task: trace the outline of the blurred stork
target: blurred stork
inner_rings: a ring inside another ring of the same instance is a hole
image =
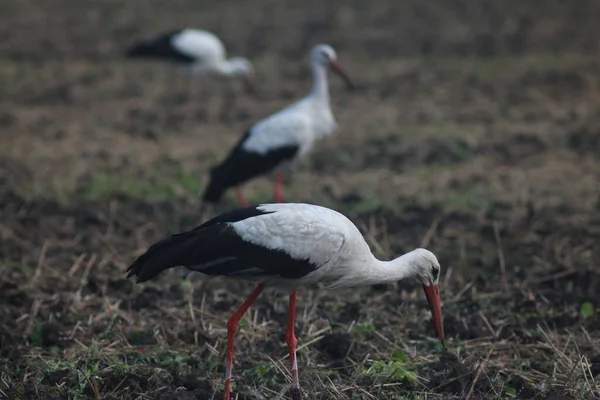
[[[238,57],[227,59],[224,45],[216,35],[207,31],[189,28],[167,32],[152,38],[136,42],[126,52],[127,58],[137,58],[160,59],[180,66],[182,72],[191,75],[198,75],[215,74],[227,77],[243,77],[248,83],[252,82],[254,71],[251,62],[244,58]]]
[[[327,72],[329,68],[344,78],[348,86],[352,88],[352,82],[339,64],[335,50],[330,45],[316,45],[311,52],[311,62],[313,73],[313,87],[308,96],[259,122],[250,128],[234,147],[227,157],[218,165],[211,170],[209,183],[203,195],[203,205],[208,206],[220,200],[225,191],[236,186],[238,198],[242,206],[247,206],[248,202],[241,191],[239,185],[251,179],[276,170],[274,197],[276,202],[283,202],[283,170],[298,161],[312,149],[315,141],[330,134],[338,127],[330,108]]]

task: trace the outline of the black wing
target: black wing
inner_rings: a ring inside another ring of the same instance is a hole
[[[223,276],[276,276],[284,278],[299,278],[315,270],[315,266],[304,260],[293,259],[287,253],[252,244],[241,239],[229,223],[240,221],[252,217],[270,213],[259,210],[255,207],[247,207],[222,215],[211,220],[190,231],[174,235],[153,245],[128,268],[128,277],[137,276],[139,282],[150,280],[164,270],[179,266],[208,275]]]
[[[243,149],[243,145],[250,135],[250,130],[246,133],[223,162],[212,169],[209,184],[203,195],[203,201],[211,203],[219,201],[225,191],[230,188],[238,185],[250,179],[270,172],[283,162],[293,159],[299,151],[299,146],[295,145],[275,148],[264,154],[249,152]]]
[[[178,51],[172,44],[173,37],[181,33],[183,31],[179,30],[165,33],[155,38],[138,42],[133,45],[127,50],[126,55],[127,57],[136,58],[150,58],[163,59],[178,63],[192,63],[198,60],[187,54]]]

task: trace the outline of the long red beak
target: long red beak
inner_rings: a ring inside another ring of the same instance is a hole
[[[445,347],[444,338],[444,332],[442,318],[441,306],[438,288],[438,286],[434,284],[428,285],[430,286],[424,285],[423,286],[431,312],[434,326],[437,335],[443,346]]]
[[[350,89],[354,88],[354,84],[353,83],[346,72],[344,71],[337,61],[334,60],[330,62],[331,69],[343,78]]]

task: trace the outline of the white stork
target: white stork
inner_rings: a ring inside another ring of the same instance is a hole
[[[186,72],[192,75],[202,75],[212,73],[224,76],[241,76],[250,80],[253,76],[253,66],[246,58],[236,57],[226,60],[226,52],[223,44],[219,38],[212,33],[202,30],[188,28],[181,30],[168,32],[151,39],[143,40],[132,45],[126,52],[126,56],[132,58],[149,58],[165,60],[183,67],[182,71]]]
[[[350,79],[338,63],[335,50],[330,45],[316,45],[311,52],[311,61],[313,73],[313,88],[308,96],[259,122],[250,128],[224,160],[211,170],[210,181],[203,195],[203,203],[208,205],[218,201],[226,190],[235,186],[241,206],[249,206],[238,185],[250,179],[277,170],[275,184],[275,202],[283,202],[283,177],[282,170],[299,160],[311,150],[316,140],[331,134],[337,127],[329,102],[327,71],[330,67],[347,81],[348,86],[353,87]]]
[[[228,321],[227,360],[225,380],[225,399],[230,400],[234,342],[239,320],[266,286],[273,286],[290,291],[288,324],[286,336],[292,368],[292,389],[298,393],[299,385],[296,352],[297,340],[294,332],[296,287],[321,283],[328,288],[345,288],[411,279],[422,284],[430,307],[437,336],[444,344],[444,334],[438,284],[440,265],[434,254],[424,249],[416,249],[391,261],[381,261],[374,257],[358,229],[350,220],[338,212],[320,206],[294,203],[266,204],[239,209],[222,215],[210,220],[190,231],[174,235],[153,245],[130,266],[128,277],[137,276],[138,283],[150,280],[166,269],[183,265],[188,271],[206,278],[220,276],[256,282],[258,286]]]

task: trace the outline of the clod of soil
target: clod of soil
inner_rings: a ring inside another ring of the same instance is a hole
[[[349,334],[341,333],[332,333],[324,336],[318,343],[317,348],[325,355],[329,358],[333,360],[337,360],[345,358],[349,350],[352,343],[352,339]]]

